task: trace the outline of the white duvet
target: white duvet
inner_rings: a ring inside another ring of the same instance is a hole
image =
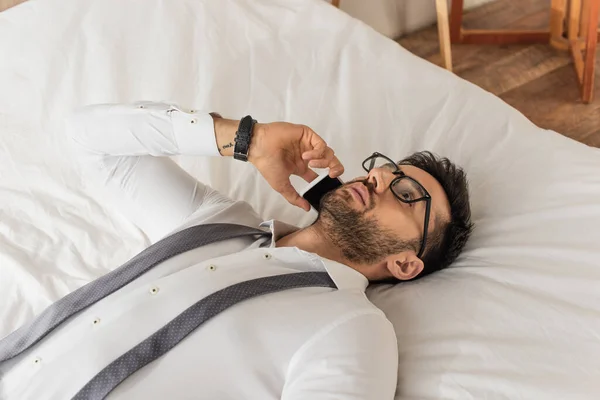
[[[376,149],[398,158],[426,148],[447,156],[465,167],[470,178],[475,231],[466,251],[451,269],[415,283],[373,287],[369,295],[394,324],[400,345],[398,399],[599,399],[600,390],[600,151],[538,128],[499,99],[412,54],[321,0],[144,0],[32,0],[0,14],[0,337],[19,326],[53,301],[125,261],[148,244],[146,236],[82,182],[63,130],[63,119],[72,108],[89,103],[168,99],[187,107],[215,111],[234,118],[250,113],[260,121],[284,120],[308,124],[328,140],[346,167],[346,179],[361,173],[360,161]],[[315,217],[293,208],[271,190],[250,166],[223,159],[181,159],[181,164],[199,178],[231,196],[249,201],[266,218],[274,217],[296,224],[306,224]]]

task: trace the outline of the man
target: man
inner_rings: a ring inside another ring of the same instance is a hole
[[[189,306],[215,292],[239,282],[291,272],[326,271],[338,289],[309,287],[284,291],[242,301],[199,327],[170,351],[124,380],[108,395],[112,399],[390,399],[394,397],[398,360],[395,334],[389,320],[364,297],[368,282],[413,280],[450,265],[463,248],[471,230],[467,185],[464,173],[447,160],[420,152],[397,164],[376,152],[363,163],[366,174],[325,195],[317,221],[303,230],[275,221],[262,222],[247,203],[231,200],[192,178],[167,157],[180,154],[195,156],[231,156],[235,146],[245,141],[235,137],[241,122],[160,103],[143,102],[131,105],[98,105],[85,108],[70,119],[68,126],[92,181],[99,183],[123,211],[154,241],[192,226],[213,223],[232,223],[262,228],[273,233],[273,241],[248,237],[221,241],[191,250],[163,262],[134,281],[73,316],[29,350],[0,365],[0,399],[62,399],[71,398],[102,369],[165,325]],[[246,156],[271,185],[291,203],[309,211],[309,205],[292,187],[288,178],[295,173],[310,182],[317,174],[309,167],[328,168],[331,177],[342,175],[344,168],[327,144],[307,126],[278,122],[251,126]]]

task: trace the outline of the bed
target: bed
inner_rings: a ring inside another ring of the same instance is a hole
[[[90,103],[165,100],[190,108],[217,111],[225,116],[240,117],[250,112],[260,121],[283,120],[308,124],[326,138],[346,167],[345,179],[361,174],[360,160],[378,149],[398,158],[424,148],[449,157],[467,170],[476,230],[465,252],[450,269],[425,279],[396,286],[380,285],[369,288],[369,297],[394,323],[399,345],[398,399],[598,399],[600,390],[600,151],[536,126],[498,98],[413,55],[369,27],[320,0],[220,0],[31,0],[0,14],[0,306],[0,336],[7,334],[57,299],[121,263],[149,244],[146,234],[127,220],[82,180],[64,132],[64,117],[75,107]],[[265,218],[276,218],[299,225],[309,224],[315,216],[293,208],[271,190],[251,166],[222,159],[194,159],[181,157],[176,160],[191,173],[226,194],[249,201]]]

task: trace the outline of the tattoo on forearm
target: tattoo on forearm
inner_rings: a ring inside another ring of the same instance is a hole
[[[225,149],[230,148],[234,146],[234,143],[232,142],[229,143],[222,146],[222,149]]]

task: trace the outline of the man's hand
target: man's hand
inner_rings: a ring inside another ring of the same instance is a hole
[[[319,168],[330,168],[329,176],[333,178],[340,176],[344,171],[344,167],[336,157],[334,152],[320,136],[307,126],[280,122],[255,125],[247,159],[257,168],[273,189],[282,194],[291,203],[309,212],[310,204],[297,193],[290,181],[291,174],[301,177],[308,182],[316,178],[318,174],[308,167]],[[233,151],[233,138],[239,122],[215,117],[215,129],[218,148],[223,156],[232,155]]]
[[[249,160],[261,173],[274,190],[280,193],[292,204],[309,211],[311,205],[298,194],[292,185],[289,178],[292,174],[302,177],[306,182],[310,182],[318,176],[311,168],[330,168],[329,176],[333,178],[339,176],[344,172],[344,168],[332,150],[322,138],[306,125],[299,125],[282,122],[276,122],[267,124],[256,124],[249,150]]]

